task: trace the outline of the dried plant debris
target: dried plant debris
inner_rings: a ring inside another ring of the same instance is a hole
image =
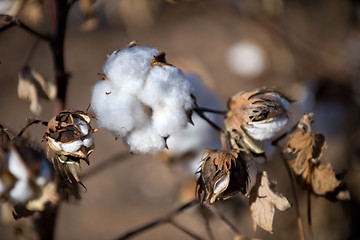
[[[305,114],[300,122],[299,129],[301,130],[291,135],[288,144],[288,152],[297,155],[295,159],[290,161],[291,168],[296,176],[299,183],[305,187],[310,189],[314,194],[325,197],[331,200],[341,200],[350,199],[350,196],[341,175],[336,175],[330,164],[323,164],[320,160],[322,153],[326,146],[326,142],[324,136],[321,134],[315,134],[311,132],[311,126],[312,118],[309,114]]]
[[[42,109],[41,103],[41,99],[50,100],[55,99],[57,90],[55,85],[47,80],[36,70],[26,65],[18,74],[18,97],[21,99],[30,100],[30,108],[31,112],[38,116],[41,113]]]
[[[211,204],[218,200],[226,199],[240,192],[244,194],[246,193],[248,182],[248,174],[246,165],[237,152],[233,151],[228,152],[217,150],[206,150],[203,156],[203,163],[200,172],[201,174],[197,182],[196,192],[197,198],[199,198],[202,203],[207,201]]]
[[[256,145],[252,139],[262,141],[272,139],[286,130],[289,126],[289,120],[290,116],[289,111],[291,101],[289,99],[279,92],[271,89],[262,88],[260,89],[256,89],[250,92],[240,92],[230,98],[228,105],[229,110],[226,117],[225,122],[226,127],[230,135],[230,142],[233,148],[236,149],[248,151],[258,154],[263,153],[263,150]]]
[[[286,198],[286,197],[274,191],[275,183],[271,181],[268,177],[267,172],[264,171],[257,174],[257,178],[256,182],[254,186],[250,192],[250,207],[254,224],[254,228],[256,231],[256,226],[259,226],[268,232],[272,233],[272,228],[275,210],[275,206],[279,211],[284,211],[290,208],[292,206]]]
[[[54,166],[65,179],[71,182],[73,178],[78,182],[80,182],[74,165],[80,166],[80,160],[84,160],[89,165],[88,155],[94,150],[93,132],[97,131],[90,126],[90,117],[85,112],[79,111],[65,110],[60,113],[49,121],[47,130],[44,135],[44,139],[47,143],[48,154],[53,158]]]
[[[13,205],[18,207],[14,209],[14,217],[18,218],[27,216],[35,211],[43,211],[48,203],[55,204],[58,202],[59,198],[57,190],[57,185],[53,173],[53,169],[49,161],[42,152],[32,147],[23,138],[21,141],[9,142],[6,146],[2,146],[0,162],[0,198],[13,204]],[[16,209],[25,209],[22,211],[16,211]]]

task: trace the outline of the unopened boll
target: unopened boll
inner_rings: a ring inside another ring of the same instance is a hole
[[[164,58],[164,54],[154,49],[147,46],[134,46],[113,52],[108,58],[103,67],[104,80],[97,82],[93,88],[93,92],[91,101],[91,105],[96,115],[99,127],[106,129],[122,139],[129,147],[131,152],[142,153],[155,153],[164,149],[166,145],[166,139],[171,135],[182,131],[188,124],[188,115],[193,105],[193,100],[191,96],[190,84],[181,70],[167,63]]]

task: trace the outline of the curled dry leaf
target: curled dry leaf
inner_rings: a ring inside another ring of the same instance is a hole
[[[317,134],[311,133],[311,127],[310,125],[312,121],[308,121],[309,117],[309,114],[305,114],[303,118],[300,122],[299,131],[291,135],[288,144],[288,152],[292,154],[296,154],[296,158],[290,162],[290,166],[296,176],[299,183],[305,187],[310,187],[313,193],[320,196],[324,196],[331,200],[337,200],[335,199],[343,200],[351,198],[347,190],[341,176],[336,176],[335,173],[330,164],[326,165],[320,162],[323,150],[326,148],[326,144],[325,137],[321,134]]]
[[[289,116],[288,112],[290,104],[290,100],[277,91],[265,88],[261,88],[250,92],[240,92],[230,98],[228,102],[229,111],[224,122],[231,138],[230,143],[234,149],[243,149],[258,154],[263,153],[263,150],[254,143],[252,139],[261,141],[273,138],[283,131],[288,126],[289,120]]]
[[[272,228],[275,210],[275,206],[279,211],[284,211],[290,208],[291,206],[290,202],[285,197],[278,193],[274,192],[275,184],[269,180],[267,173],[264,171],[257,174],[257,178],[256,182],[254,186],[250,192],[250,207],[254,224],[254,228],[256,231],[256,226],[259,226],[268,232],[272,233]]]
[[[201,175],[197,182],[196,193],[201,202],[207,201],[211,204],[220,199],[226,199],[240,192],[245,194],[246,192],[248,181],[248,174],[246,165],[237,152],[233,151],[228,152],[216,150],[206,150],[203,156],[203,163],[200,171]]]
[[[57,90],[56,91],[56,86],[52,83],[48,81],[36,70],[28,66],[24,66],[18,75],[18,97],[21,99],[30,100],[30,110],[36,115],[40,115],[42,108],[41,103],[41,99],[50,100],[55,99]]]

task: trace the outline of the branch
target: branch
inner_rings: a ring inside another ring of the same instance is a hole
[[[193,200],[185,204],[170,212],[164,216],[149,223],[145,225],[128,232],[118,238],[117,239],[117,240],[121,240],[128,239],[142,232],[150,229],[159,225],[171,222],[174,217],[181,213],[185,210],[199,204],[199,203],[197,199],[193,199]]]
[[[295,180],[289,165],[279,145],[276,145],[277,148],[280,153],[282,159],[285,167],[287,171],[291,184],[292,192],[293,192],[294,202],[297,218],[297,223],[299,234],[299,236],[301,240],[305,240],[305,237],[304,230],[300,214],[299,204],[297,195],[296,191]]]
[[[219,134],[223,134],[223,132],[224,132],[222,128],[212,121],[205,115],[201,109],[202,108],[197,108],[196,106],[193,110],[202,118],[210,124]]]
[[[52,38],[48,35],[42,34],[31,28],[21,21],[18,17],[2,14],[0,14],[0,23],[2,23],[2,25],[0,28],[0,32],[2,32],[12,27],[17,26],[22,29],[35,36],[46,41],[50,41],[51,39]]]
[[[225,217],[221,212],[212,205],[208,205],[210,206],[207,206],[210,211],[221,220],[237,235],[241,235],[241,232],[227,219]]]

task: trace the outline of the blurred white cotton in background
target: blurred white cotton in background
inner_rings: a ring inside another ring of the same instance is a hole
[[[263,72],[266,65],[266,60],[264,52],[262,48],[258,45],[252,42],[246,41],[239,41],[231,46],[228,50],[226,56],[226,62],[229,68],[233,73],[242,77],[249,78],[254,78],[259,76]]]

